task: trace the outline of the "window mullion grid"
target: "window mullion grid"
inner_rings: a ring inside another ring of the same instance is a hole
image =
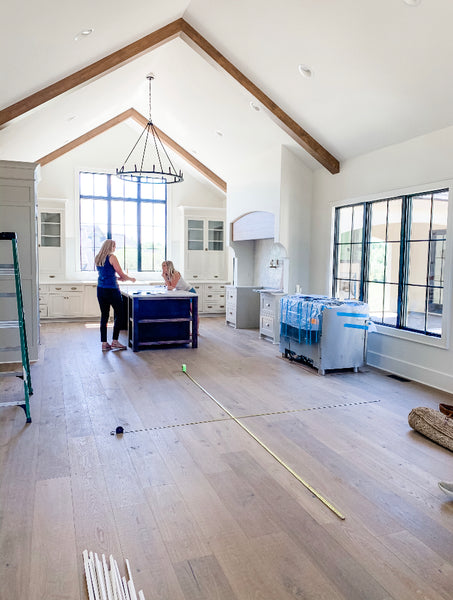
[[[387,261],[389,238],[388,232],[389,222],[389,214],[390,200],[387,200],[386,205],[387,205],[386,216],[385,236],[384,259],[383,282],[382,304],[382,308],[383,322],[385,322],[385,306],[386,294],[387,290],[386,287],[387,265]]]
[[[428,239],[428,250],[427,257],[426,274],[425,297],[424,323],[424,332],[426,335],[427,329],[428,310],[429,292],[430,261],[431,260],[432,244],[431,242],[432,238],[433,210],[433,194],[431,194],[430,207],[430,221]]]
[[[409,244],[411,213],[411,199],[407,196],[402,196],[402,203],[401,227],[400,240],[400,260],[399,271],[398,294],[398,310],[396,327],[401,328],[406,324],[407,316],[407,303],[408,291],[407,287],[409,267]]]
[[[334,216],[334,245],[333,268],[332,295],[332,297],[336,297],[338,276],[338,251],[339,243],[338,245],[339,233],[339,221],[340,209],[336,208]]]
[[[361,282],[361,292],[360,301],[368,301],[368,284],[369,270],[370,248],[371,224],[371,203],[364,203],[364,214],[363,233],[362,238],[363,242],[362,247]]]

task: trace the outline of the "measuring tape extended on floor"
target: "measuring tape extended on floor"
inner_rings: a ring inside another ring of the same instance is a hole
[[[338,517],[342,520],[345,520],[345,516],[339,511],[326,499],[309,484],[305,481],[289,466],[281,459],[265,444],[247,427],[224,406],[215,398],[202,386],[187,372],[187,368],[185,364],[182,364],[182,372],[210,398],[233,420],[282,466],[317,498],[326,506]]]

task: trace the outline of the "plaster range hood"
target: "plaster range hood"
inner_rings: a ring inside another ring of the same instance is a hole
[[[231,239],[233,242],[266,239],[274,239],[275,223],[274,214],[269,212],[261,211],[256,211],[245,214],[232,223]]]

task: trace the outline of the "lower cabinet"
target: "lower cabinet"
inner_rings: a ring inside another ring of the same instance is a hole
[[[198,295],[198,301],[199,313],[225,314],[226,310],[226,283],[216,282],[193,282],[191,283]]]
[[[81,317],[85,316],[85,286],[82,284],[40,284],[39,289],[39,309],[41,318],[62,318]]]
[[[226,294],[227,298],[226,311],[226,323],[236,328],[252,329],[259,328],[260,320],[260,295],[254,286],[226,286]]]
[[[280,339],[280,300],[284,293],[274,292],[260,292],[260,337],[268,340],[275,344],[279,343]]]
[[[46,283],[39,285],[39,309],[41,318],[61,318],[100,317],[100,311],[97,296],[97,284],[93,283],[55,284]],[[198,295],[198,308],[200,314],[226,314],[226,283],[218,282],[191,282]]]
[[[80,317],[84,316],[83,310],[84,308],[84,285],[58,285],[56,286],[49,286],[48,295],[48,317]]]

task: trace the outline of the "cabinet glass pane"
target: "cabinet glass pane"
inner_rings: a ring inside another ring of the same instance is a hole
[[[41,215],[41,246],[48,247],[60,247],[61,243],[61,217],[60,213],[51,213],[43,212]]]
[[[224,227],[223,221],[214,221],[208,220],[208,249],[215,251],[223,251]]]
[[[188,250],[203,250],[204,230],[204,225],[203,220],[188,219],[187,224],[187,230]]]

